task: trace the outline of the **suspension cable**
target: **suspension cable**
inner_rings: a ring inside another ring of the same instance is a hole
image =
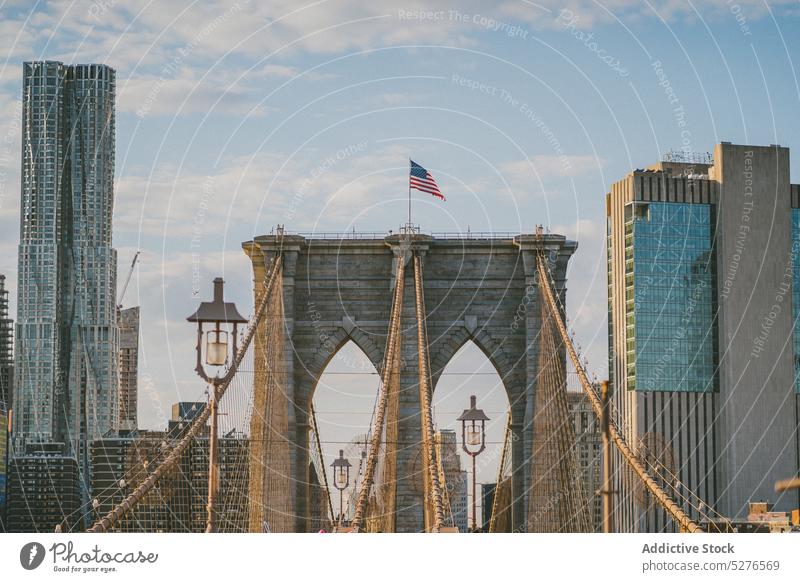
[[[507,456],[507,449],[510,443],[511,427],[511,413],[509,409],[507,424],[505,432],[502,452],[496,481],[489,526],[489,533],[494,533],[496,524],[497,513],[499,506],[499,492],[503,477]]]
[[[106,515],[98,520],[87,532],[92,533],[104,533],[133,508],[158,482],[161,477],[179,461],[181,456],[191,442],[205,425],[211,413],[211,407],[205,406],[202,412],[193,418],[185,435],[175,446],[163,462],[131,493]],[[235,356],[230,369],[232,372],[226,381],[215,387],[217,399],[221,399],[231,382],[236,376],[236,372],[254,336],[264,313],[281,266],[281,256],[279,253],[274,260],[272,268],[265,283],[265,288],[260,302],[252,320],[248,325],[243,342]]]
[[[657,501],[683,529],[691,533],[702,532],[700,526],[686,514],[661,486],[651,477],[638,457],[628,445],[624,438],[613,423],[609,428],[611,439],[626,461]],[[600,399],[591,385],[559,313],[554,294],[547,272],[546,259],[541,253],[537,258],[537,267],[541,288],[554,317],[555,322],[564,341],[583,388],[597,417],[601,417],[602,407]]]
[[[423,446],[431,489],[430,493],[433,502],[434,522],[433,532],[439,532],[444,524],[444,513],[436,450],[433,444],[434,433],[431,409],[431,401],[430,378],[428,360],[428,345],[426,329],[421,259],[416,253],[413,258],[414,264],[418,351],[418,361],[420,403],[423,434]]]
[[[389,392],[391,375],[395,364],[397,345],[404,287],[404,279],[405,269],[403,256],[397,256],[397,265],[394,294],[392,303],[389,329],[387,337],[384,359],[381,372],[382,376],[373,431],[371,437],[364,475],[358,495],[352,523],[353,532],[358,532],[361,527],[371,487],[373,483],[375,470],[381,442],[381,437],[384,424]]]
[[[661,474],[662,470],[655,466],[649,458],[640,454],[643,447],[648,453],[650,448],[640,443],[636,453],[640,461],[664,482],[666,486],[673,490],[678,499],[696,511],[699,516],[705,519],[719,531],[721,531],[719,525],[715,523],[714,519],[729,523],[729,519],[720,513],[687,487],[675,474],[664,466],[658,459],[654,458],[661,468],[669,473],[674,482],[672,483]],[[610,421],[622,435],[632,434],[629,420],[620,414],[613,400],[609,402],[611,414]],[[561,311],[566,315],[566,310],[559,296],[555,296],[555,300]],[[551,272],[547,268],[548,281],[552,289],[556,286]],[[712,518],[708,513],[703,511],[704,506],[718,518]],[[689,497],[680,493],[679,486],[688,492]],[[692,497],[696,500],[696,504],[691,501]],[[589,363],[585,362],[584,367],[588,367]]]
[[[316,451],[322,465],[321,469],[325,494],[327,498],[329,512],[330,510],[331,522],[334,518],[334,513],[326,471],[325,468],[320,439],[320,435],[318,427],[315,409],[313,403],[312,403],[310,407],[312,430],[315,436]]]

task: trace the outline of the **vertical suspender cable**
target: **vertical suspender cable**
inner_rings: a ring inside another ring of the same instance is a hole
[[[373,482],[375,469],[381,441],[381,436],[385,418],[391,376],[395,363],[403,294],[404,286],[404,257],[398,255],[394,295],[390,315],[390,319],[383,364],[381,372],[381,384],[374,424],[371,437],[364,475],[358,495],[352,523],[352,530],[357,533],[362,526],[365,510]]]
[[[315,437],[316,451],[321,463],[324,458],[322,453],[319,430],[318,428],[315,409],[312,402],[310,409],[311,415],[311,424]],[[332,522],[335,516],[331,499],[329,486],[324,464],[323,465],[321,470],[324,489],[328,507]]]
[[[444,515],[441,486],[439,475],[437,457],[433,441],[434,436],[433,421],[431,411],[431,392],[428,355],[428,343],[427,339],[422,281],[421,258],[415,254],[414,259],[414,269],[419,367],[419,384],[421,417],[423,433],[423,447],[429,478],[431,499],[433,504],[434,520],[433,528],[436,533],[441,529],[444,523]]]
[[[201,413],[194,417],[185,434],[162,463],[130,494],[106,515],[98,520],[87,532],[92,533],[104,533],[109,529],[126,514],[133,509],[142,498],[156,486],[161,477],[177,464],[183,454],[200,431],[205,425],[211,413],[210,407],[206,406]],[[272,290],[281,269],[281,258],[279,254],[274,260],[272,269],[265,283],[264,293],[254,316],[247,329],[243,342],[234,358],[230,371],[232,372],[226,381],[220,384],[218,388],[218,398],[221,399],[233,379],[244,356],[254,336],[259,323],[262,318]]]
[[[682,529],[690,533],[702,532],[700,526],[685,513],[681,508],[669,495],[649,474],[644,465],[630,448],[624,438],[619,432],[614,424],[610,424],[609,431],[611,439],[628,464],[661,506],[666,510]],[[539,285],[550,308],[557,326],[566,346],[582,385],[595,413],[599,419],[602,415],[602,404],[595,390],[591,385],[559,313],[553,291],[551,287],[544,256],[540,255],[537,259],[537,269],[539,277]]]
[[[498,500],[506,463],[511,434],[511,413],[509,410],[507,424],[503,443],[503,447],[495,486],[495,490],[489,524],[489,533],[494,533],[496,524],[497,514],[499,508],[499,504]],[[509,479],[514,477],[509,475]],[[507,510],[512,510],[511,506]]]

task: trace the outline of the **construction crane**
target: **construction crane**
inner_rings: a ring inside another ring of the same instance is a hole
[[[121,309],[122,305],[122,300],[124,297],[126,291],[131,280],[134,269],[141,251],[137,251],[134,256],[131,263],[130,268],[128,273],[124,284],[119,294],[117,305],[117,307]]]

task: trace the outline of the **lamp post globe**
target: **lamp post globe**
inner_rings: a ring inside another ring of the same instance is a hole
[[[197,357],[195,370],[199,376],[208,382],[213,382],[204,365],[212,367],[224,366],[237,353],[238,325],[245,324],[249,321],[239,313],[235,303],[224,301],[224,281],[220,276],[213,280],[213,300],[202,302],[196,311],[188,317],[187,321],[197,324],[197,342],[196,347]],[[206,334],[205,349],[203,349],[203,335]],[[209,327],[204,330],[204,325]]]
[[[350,485],[350,472],[351,464],[348,459],[344,458],[343,452],[340,448],[339,457],[335,459],[331,465],[333,468],[334,473],[333,478],[334,486],[340,493],[339,515],[337,520],[341,526],[341,524],[343,517],[343,491]]]
[[[472,459],[472,531],[477,532],[477,502],[476,457],[484,451],[486,447],[485,432],[485,424],[489,419],[482,409],[477,408],[476,395],[470,395],[470,408],[464,410],[457,420],[462,423],[462,448]]]
[[[234,303],[224,301],[224,281],[220,276],[213,280],[213,300],[202,302],[196,311],[186,319],[197,326],[196,363],[195,372],[210,385],[209,400],[211,425],[209,435],[209,470],[206,533],[215,532],[216,520],[215,504],[219,483],[218,474],[217,443],[218,388],[235,373],[235,366],[230,366],[226,374],[222,375],[220,371],[206,370],[206,366],[219,369],[235,359],[238,351],[238,326],[247,323],[247,319],[240,314]],[[205,350],[203,343],[205,333]]]

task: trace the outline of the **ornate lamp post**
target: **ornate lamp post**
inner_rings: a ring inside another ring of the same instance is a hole
[[[457,420],[461,421],[462,425],[462,448],[468,455],[472,457],[472,530],[477,532],[476,475],[476,457],[485,450],[486,446],[485,439],[485,422],[489,419],[486,415],[483,410],[476,407],[476,395],[470,396],[470,408],[463,411]]]
[[[345,459],[343,455],[343,450],[339,450],[339,456],[331,465],[334,470],[334,486],[340,492],[339,517],[338,521],[341,526],[343,514],[343,491],[349,486],[350,480],[350,470],[351,464],[348,459]]]
[[[219,484],[217,450],[217,429],[218,387],[226,381],[236,370],[231,369],[223,376],[213,372],[207,373],[203,361],[205,355],[205,365],[215,368],[224,367],[237,352],[238,325],[248,323],[246,319],[239,313],[234,303],[224,301],[223,296],[224,280],[218,277],[213,280],[214,288],[213,301],[201,303],[196,312],[187,318],[187,322],[197,322],[197,340],[196,351],[197,357],[195,370],[199,376],[209,384],[210,390],[209,400],[211,424],[209,436],[209,472],[206,533],[214,532],[216,527],[215,504]],[[204,331],[203,324],[210,324],[210,329]],[[203,339],[204,332],[206,336],[205,349]]]

